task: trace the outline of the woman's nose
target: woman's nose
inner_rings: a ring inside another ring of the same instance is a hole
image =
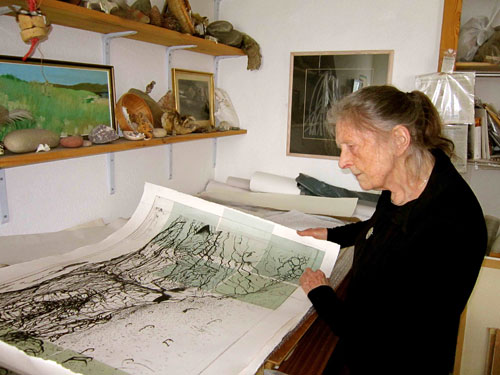
[[[349,168],[352,164],[350,156],[348,151],[343,147],[341,148],[341,152],[338,164],[341,169]]]

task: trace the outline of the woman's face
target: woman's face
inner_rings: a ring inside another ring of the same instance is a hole
[[[370,131],[365,131],[354,128],[348,120],[342,120],[336,123],[336,141],[341,151],[339,163],[339,167],[343,169],[348,168],[356,177],[362,189],[367,190],[382,190],[387,189],[387,184],[390,179],[395,163],[395,156],[393,152],[392,143],[389,139],[385,140]]]

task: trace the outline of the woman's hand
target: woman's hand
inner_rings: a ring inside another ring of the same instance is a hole
[[[311,236],[317,239],[322,240],[327,240],[327,228],[310,228],[308,229],[303,230],[299,231],[298,229],[297,234],[301,236]]]
[[[299,280],[300,284],[306,295],[313,289],[322,285],[329,285],[328,280],[323,272],[320,270],[313,271],[311,268],[307,268],[302,275]]]

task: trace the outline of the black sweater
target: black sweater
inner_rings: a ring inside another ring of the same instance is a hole
[[[318,313],[339,337],[340,341],[332,362],[345,361],[353,374],[448,374],[452,370],[460,315],[474,286],[486,250],[487,234],[483,214],[475,195],[453,166],[447,156],[440,151],[433,151],[436,161],[426,188],[419,198],[402,206],[391,204],[389,191],[383,191],[374,214],[369,220],[328,230],[328,240],[339,243],[342,247],[355,245],[352,274],[345,301],[340,301],[331,287],[323,286],[313,289],[308,295]]]

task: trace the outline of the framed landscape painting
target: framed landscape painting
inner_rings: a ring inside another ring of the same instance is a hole
[[[335,130],[335,116],[331,108],[343,98],[349,94],[366,86],[390,84],[392,72],[393,50],[377,50],[373,51],[310,52],[292,52],[290,63],[290,80],[288,124],[287,155],[295,156],[337,159],[340,155],[340,150],[336,145],[334,134]]]
[[[0,56],[0,115],[0,141],[9,132],[16,129],[39,128],[51,130],[63,136],[72,135],[87,135],[97,125],[104,124],[116,130],[114,111],[115,98],[114,83],[114,72],[112,66],[75,63],[49,60],[29,59],[24,63],[20,57]]]

